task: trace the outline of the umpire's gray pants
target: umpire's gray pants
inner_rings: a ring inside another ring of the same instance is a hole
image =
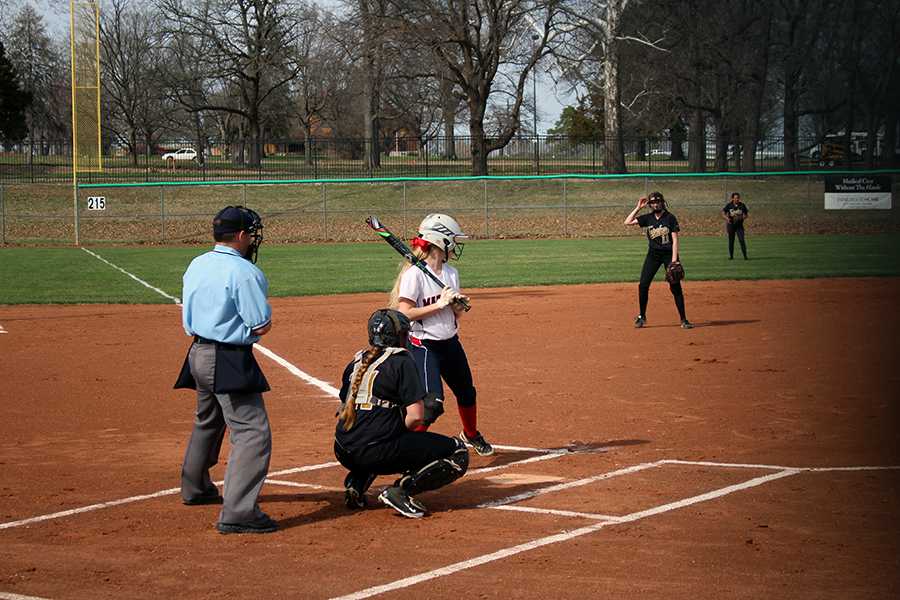
[[[197,385],[197,409],[192,433],[187,448],[182,470],[182,499],[189,500],[206,495],[214,495],[217,491],[209,476],[209,469],[217,462],[226,427],[230,429],[231,448],[225,476],[223,506],[219,518],[220,523],[245,523],[255,521],[264,515],[256,502],[268,471],[271,452],[271,433],[262,395],[258,393],[215,394],[213,390],[215,366],[215,345],[194,343],[189,352],[189,366]]]

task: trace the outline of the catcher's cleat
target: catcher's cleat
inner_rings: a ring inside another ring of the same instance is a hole
[[[469,438],[464,431],[459,434],[459,439],[463,441],[466,444],[470,446],[481,456],[488,456],[493,454],[494,450],[491,444],[487,442],[480,432],[476,432],[475,436]]]
[[[683,319],[681,323],[681,328],[686,329],[691,329],[695,326],[686,319]]]
[[[362,479],[357,479],[353,473],[348,473],[344,480],[345,494],[345,505],[350,509],[364,509],[368,505],[365,493],[376,477],[375,473],[367,475]]]
[[[412,499],[401,487],[393,486],[385,489],[378,497],[382,503],[394,509],[402,515],[408,518],[420,518],[424,517],[427,511],[421,503]]]
[[[646,325],[646,320],[644,316],[640,315],[638,315],[635,319],[634,323],[634,327],[637,328],[642,328]]]

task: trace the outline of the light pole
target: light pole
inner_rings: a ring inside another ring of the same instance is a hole
[[[534,156],[535,168],[539,170],[539,140],[537,126],[537,96],[536,91],[537,69],[537,62],[535,62],[533,74],[533,124],[534,146]],[[540,38],[540,36],[536,34],[532,34],[531,39],[534,46]]]

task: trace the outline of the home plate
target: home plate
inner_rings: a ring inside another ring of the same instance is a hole
[[[516,474],[511,473],[486,477],[485,479],[501,485],[514,485],[531,484],[562,481],[566,478],[554,476],[548,475]]]

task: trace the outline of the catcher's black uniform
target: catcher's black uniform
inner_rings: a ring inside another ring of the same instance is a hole
[[[745,240],[744,219],[749,212],[747,206],[742,202],[734,203],[730,201],[723,208],[723,213],[727,218],[726,229],[728,237],[728,242],[729,258],[733,260],[735,235],[738,238],[742,253],[745,260],[748,258]]]
[[[637,217],[637,222],[639,226],[645,229],[649,244],[648,251],[643,264],[639,287],[639,299],[640,311],[639,318],[643,319],[646,315],[650,286],[661,265],[668,267],[672,260],[673,242],[671,234],[679,232],[680,228],[676,216],[666,210],[658,217],[653,213],[644,214]],[[684,298],[680,280],[669,284],[678,311],[682,322],[686,322]]]
[[[348,400],[354,367],[362,359],[362,351],[344,369],[340,394],[341,402],[356,401],[356,423],[349,431],[345,431],[343,422],[338,420],[335,433],[334,453],[339,462],[350,471],[349,479],[364,492],[376,475],[396,474],[414,472],[434,461],[450,457],[460,447],[456,441],[446,436],[429,432],[412,432],[407,429],[404,422],[404,408],[422,400],[425,395],[413,358],[406,349],[392,348],[382,351],[369,368],[374,374],[368,389],[357,394],[357,398]]]

